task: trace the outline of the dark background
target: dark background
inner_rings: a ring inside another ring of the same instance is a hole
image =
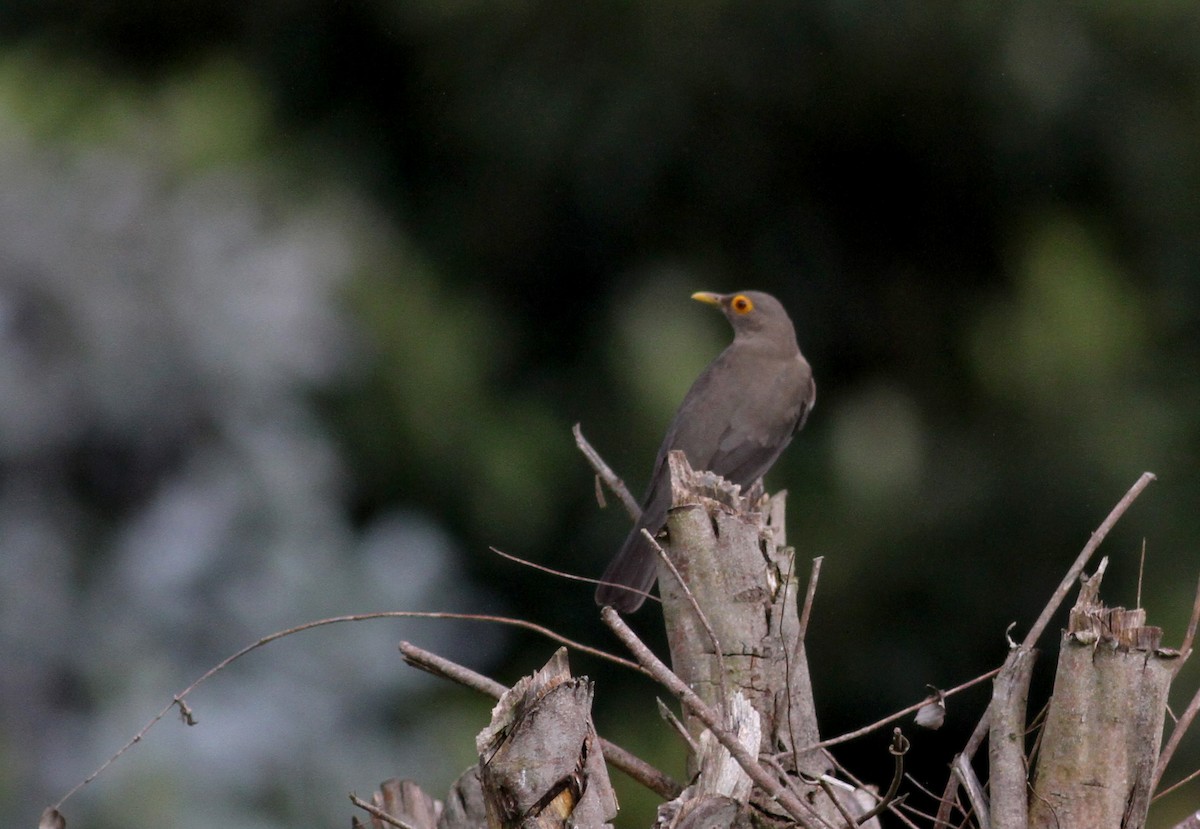
[[[767,481],[789,491],[789,537],[802,560],[826,556],[808,647],[824,735],[850,730],[1000,664],[1009,622],[1020,639],[1093,529],[1144,469],[1160,476],[1108,540],[1107,602],[1134,606],[1144,544],[1143,603],[1172,645],[1183,637],[1196,581],[1200,378],[1200,11],[1193,3],[792,3],[172,2],[7,2],[0,10],[0,604],[5,674],[0,681],[0,814],[27,826],[209,665],[268,632],[324,615],[394,608],[508,613],[612,649],[587,588],[494,557],[488,547],[594,577],[627,531],[619,509],[597,510],[591,475],[569,436],[575,421],[635,490],[642,487],[663,428],[692,378],[729,338],[721,317],[687,299],[693,290],[767,289],[788,305],[820,389],[814,416]],[[510,682],[548,659],[553,645],[533,635],[468,624],[379,622],[310,632],[252,655],[196,694],[197,729],[169,722],[64,808],[73,825],[292,826],[347,820],[346,790],[364,794],[392,774],[414,777],[439,795],[469,762],[489,705],[402,667],[393,646],[406,637]],[[676,771],[680,752],[653,710],[654,687],[580,656],[573,667],[595,679],[600,730]],[[944,730],[911,735],[910,772],[935,789],[989,696],[985,686],[953,700]],[[892,762],[882,732],[838,750],[854,771],[885,786]],[[1195,785],[1155,807],[1155,826],[1169,826],[1195,807]],[[621,827],[648,826],[653,802],[623,787]],[[1048,691],[1058,623],[1046,638],[1034,710]],[[1200,763],[1194,739],[1167,778],[1171,782]],[[1186,670],[1171,701],[1181,711],[1197,680]],[[636,621],[651,639],[658,624],[649,608]]]

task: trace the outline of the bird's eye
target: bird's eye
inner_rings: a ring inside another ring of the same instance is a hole
[[[746,295],[738,295],[731,301],[731,306],[734,311],[739,314],[744,314],[748,313],[754,309],[754,304]]]

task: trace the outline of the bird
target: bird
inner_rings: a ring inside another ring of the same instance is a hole
[[[747,290],[729,294],[697,292],[690,298],[719,308],[733,327],[734,339],[695,379],[670,423],[656,457],[650,483],[641,504],[641,516],[603,574],[594,598],[601,607],[607,605],[624,614],[638,610],[657,577],[657,555],[642,529],[655,536],[664,528],[671,504],[670,477],[666,456],[673,450],[682,450],[693,469],[708,470],[744,488],[764,476],[806,421],[815,403],[816,388],[811,367],[800,351],[792,322],[783,305],[775,297],[759,291]]]

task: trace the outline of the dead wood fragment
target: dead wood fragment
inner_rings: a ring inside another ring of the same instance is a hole
[[[570,675],[566,650],[561,648],[541,670],[519,681],[495,706],[491,724],[477,736],[476,745],[480,758],[480,776],[490,826],[503,827],[606,827],[617,811],[616,798],[610,786],[598,739],[591,720],[592,683],[585,678],[574,678]]]
[[[401,642],[399,648],[407,664],[441,677],[449,679],[498,700],[508,689],[500,683],[457,663],[407,642]],[[670,799],[678,795],[683,787],[671,777],[619,745],[601,738],[600,743],[604,758],[610,764],[664,799]]]

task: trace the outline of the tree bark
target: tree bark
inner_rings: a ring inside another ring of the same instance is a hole
[[[585,678],[570,677],[566,648],[560,648],[543,668],[506,691],[493,710],[492,721],[475,739],[480,761],[457,780],[444,804],[428,797],[414,783],[394,779],[385,782],[372,800],[375,809],[413,829],[611,829],[609,822],[617,813],[617,802],[609,781],[599,740],[591,720],[592,683]],[[379,816],[372,816],[371,827],[379,829],[392,825]],[[355,826],[364,825],[355,817]]]
[[[560,648],[543,669],[519,681],[494,707],[492,723],[477,736],[476,745],[480,756],[479,773],[490,826],[500,829],[549,829],[553,827],[605,828],[617,810],[616,799],[610,785],[597,734],[591,721],[592,683],[585,678],[572,678],[568,669],[566,648]]]
[[[1107,608],[1097,599],[1102,572],[1084,580],[1062,641],[1053,695],[1045,721],[1028,824],[1036,829],[1141,829],[1145,826],[1155,768],[1161,742],[1168,690],[1178,662],[1178,652],[1160,650],[1161,628],[1146,626],[1143,609]]]
[[[991,804],[990,811],[992,829],[1028,829],[1028,799],[1027,795],[1028,763],[1025,751],[1028,689],[1038,651],[1017,646],[1011,650],[1000,673],[994,681],[990,717],[989,743]]]

